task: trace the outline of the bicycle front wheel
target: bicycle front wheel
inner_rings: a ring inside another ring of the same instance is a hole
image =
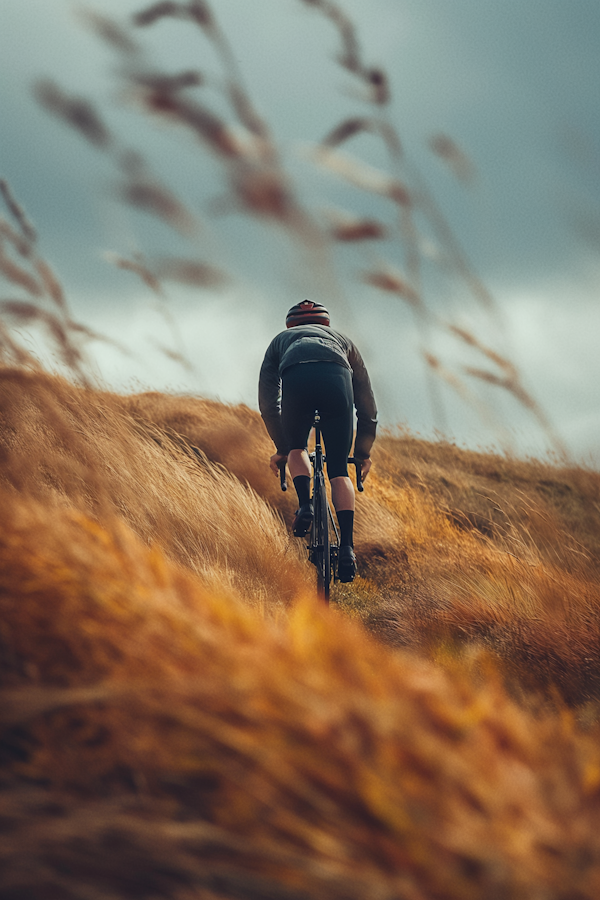
[[[313,499],[314,507],[314,556],[313,561],[317,570],[317,589],[320,596],[328,603],[329,599],[331,578],[331,553],[329,529],[327,496],[324,479],[322,476],[318,481]]]

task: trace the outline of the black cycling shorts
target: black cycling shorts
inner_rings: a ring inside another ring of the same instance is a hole
[[[347,460],[351,449],[353,433],[353,413],[354,403],[351,371],[334,362],[308,362],[292,365],[282,373],[282,401],[281,412],[283,429],[288,450],[297,449],[306,449],[310,430],[314,420],[315,409],[319,411],[322,435],[325,448],[328,475],[330,479],[348,475]]]

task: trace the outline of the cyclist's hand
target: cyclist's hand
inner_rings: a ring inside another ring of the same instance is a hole
[[[287,455],[276,453],[270,457],[270,467],[274,474],[278,477],[281,466],[287,462]]]
[[[372,459],[368,458],[361,461],[361,476],[363,482],[366,479],[369,472],[372,464]]]

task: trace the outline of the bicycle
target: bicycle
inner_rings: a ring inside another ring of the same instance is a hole
[[[331,507],[327,498],[324,468],[326,460],[321,442],[320,415],[316,409],[313,424],[315,432],[315,450],[309,454],[313,470],[313,487],[312,498],[314,513],[313,523],[309,532],[307,547],[309,560],[317,569],[317,591],[325,602],[329,603],[330,590],[332,579],[334,583],[338,580],[337,568],[340,537]],[[360,493],[364,490],[361,473],[362,462],[354,457],[349,457],[347,461],[355,466],[357,488]],[[280,469],[281,490],[287,491],[285,464]]]

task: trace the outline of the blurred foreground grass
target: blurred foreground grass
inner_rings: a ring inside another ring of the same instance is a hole
[[[351,586],[338,586],[329,610],[312,596],[313,573],[286,527],[294,506],[267,469],[269,443],[258,415],[243,407],[154,393],[126,397],[79,387],[39,371],[0,370],[2,506],[0,569],[2,705],[1,898],[346,898],[597,897],[600,890],[600,754],[596,716],[599,691],[598,628],[598,473],[483,454],[403,436],[383,436],[356,516],[361,577]]]

